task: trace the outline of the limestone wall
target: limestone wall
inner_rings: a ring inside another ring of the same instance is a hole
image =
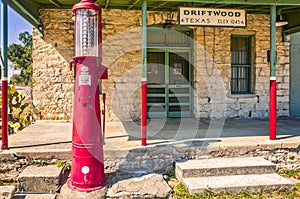
[[[68,66],[69,61],[73,56],[74,48],[72,12],[69,10],[40,10],[41,21],[43,22],[45,30],[43,39],[35,29],[33,32],[33,75],[34,85],[33,92],[34,104],[40,112],[41,119],[70,119],[72,114],[72,108],[73,104],[72,100],[73,96],[73,75]]]
[[[248,28],[235,28],[191,27],[194,31],[194,84],[194,114],[196,118],[219,117],[239,117],[243,118],[254,117],[262,118],[268,117],[269,67],[267,60],[267,51],[269,47],[269,15],[248,15]],[[71,10],[40,9],[41,20],[45,28],[45,34],[42,39],[35,30],[34,33],[33,50],[34,72],[33,76],[35,83],[33,92],[35,104],[40,111],[41,119],[72,119],[72,104],[74,77],[68,66],[68,62],[72,58],[74,50],[73,35],[73,24]],[[127,120],[138,120],[140,116],[140,93],[141,71],[141,11],[103,10],[103,64],[109,68],[109,79],[104,81],[103,86],[104,90],[107,94],[108,121]],[[231,34],[240,34],[253,35],[253,50],[255,59],[253,61],[253,76],[252,81],[253,94],[247,95],[230,95],[230,38]],[[289,115],[289,41],[282,43],[281,30],[277,27],[277,46],[278,103],[278,116],[284,116]],[[177,19],[177,13],[161,12],[148,12],[148,25],[164,23],[166,19]]]
[[[247,15],[247,28],[227,28],[201,27],[195,28],[195,93],[195,116],[200,118],[211,117],[217,117],[262,118],[268,117],[269,103],[269,93],[270,65],[267,61],[267,51],[270,49],[269,15]],[[253,56],[252,65],[252,94],[231,94],[230,81],[231,74],[230,55],[230,49],[231,35],[252,35],[252,52]],[[290,44],[288,36],[286,42],[282,42],[281,28],[277,28],[277,96],[278,94],[277,102],[278,116],[289,116],[289,46]]]

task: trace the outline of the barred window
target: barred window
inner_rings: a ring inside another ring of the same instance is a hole
[[[231,37],[231,93],[234,94],[247,94],[251,93],[251,66],[252,60],[251,45],[252,41],[251,40],[251,36],[240,36],[234,35],[232,36]]]

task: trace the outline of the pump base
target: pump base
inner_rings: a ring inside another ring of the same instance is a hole
[[[62,186],[59,196],[60,199],[73,199],[80,198],[97,199],[105,199],[106,197],[107,192],[107,188],[105,187],[100,188],[100,189],[88,192],[79,192],[78,190],[74,190],[69,187],[68,184],[69,183],[67,183]]]
[[[72,179],[69,179],[67,183],[69,188],[74,191],[79,192],[92,192],[98,190],[99,190],[105,187],[105,186],[100,185],[102,186],[90,187],[78,187],[73,184]]]

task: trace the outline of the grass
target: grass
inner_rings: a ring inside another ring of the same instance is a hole
[[[11,181],[3,180],[0,179],[0,186],[5,186],[10,185],[13,183]]]
[[[299,179],[300,181],[300,169],[282,169],[278,171],[278,175],[279,174],[285,177],[292,177],[296,179]]]
[[[295,185],[295,190],[290,191],[285,189],[277,190],[272,192],[268,192],[262,191],[258,193],[251,193],[244,191],[241,192],[236,194],[226,193],[228,192],[220,193],[215,193],[208,189],[206,190],[202,193],[190,194],[188,190],[186,188],[182,183],[179,183],[174,187],[173,192],[173,198],[178,199],[295,199],[300,198],[300,183],[296,184]]]
[[[54,165],[58,168],[62,168],[66,170],[70,170],[71,168],[71,166],[69,162],[63,161],[65,162],[59,162]]]
[[[165,172],[165,176],[166,175],[171,179],[175,178],[174,179],[177,177],[176,176],[176,175],[174,171],[173,170],[169,170]]]
[[[294,185],[294,190],[281,189],[271,192],[261,191],[258,193],[251,193],[244,191],[241,192],[236,194],[226,193],[228,192],[221,193],[217,193],[212,191],[208,189],[206,190],[202,193],[190,194],[186,187],[181,183],[176,184],[173,189],[173,198],[178,199],[299,199],[300,197],[300,169],[282,169],[278,171],[278,174],[283,176],[287,178],[292,178],[296,179],[296,183]]]

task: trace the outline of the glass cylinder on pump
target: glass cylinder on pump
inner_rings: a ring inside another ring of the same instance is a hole
[[[77,9],[75,15],[75,22],[76,26],[75,31],[75,56],[93,56],[98,57],[99,55],[99,13],[97,10],[91,9]]]

